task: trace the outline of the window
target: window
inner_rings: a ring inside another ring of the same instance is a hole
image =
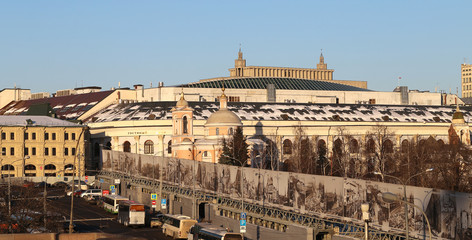
[[[44,140],[49,140],[49,133],[45,133],[44,138]]]
[[[351,139],[350,143],[349,148],[350,153],[359,153],[359,145],[357,140],[355,139]]]
[[[184,116],[183,119],[183,133],[186,133],[184,134],[188,133],[188,123],[187,116]]]
[[[15,153],[14,149],[15,151],[14,147],[11,147],[10,150],[10,155],[13,155],[11,156],[15,155]]]
[[[67,156],[68,156],[68,148],[64,148],[64,155]]]
[[[29,155],[29,148],[26,148],[25,146],[24,150],[24,154],[25,156]]]
[[[56,156],[56,148],[52,148],[52,156]]]
[[[1,155],[4,156],[6,155],[6,148],[4,147],[2,147],[2,150]]]
[[[229,128],[228,133],[228,135],[233,135],[233,128]]]
[[[216,135],[219,135],[219,128],[216,128]]]
[[[52,133],[52,140],[56,140],[56,133]]]
[[[131,152],[131,145],[129,141],[125,141],[123,144],[123,152]]]
[[[292,142],[288,139],[287,139],[283,141],[283,154],[292,154]]]
[[[3,132],[1,134],[1,139],[4,140],[6,139],[6,134],[7,133]]]
[[[29,135],[26,131],[24,134],[24,140],[28,140],[29,136]]]
[[[144,154],[154,154],[154,145],[153,141],[149,140],[147,140],[146,142],[145,140],[144,147]]]
[[[69,134],[68,133],[64,133],[64,140],[69,140]]]
[[[45,148],[44,151],[44,155],[47,156],[49,155],[49,148]]]
[[[76,139],[76,134],[74,133],[70,134],[73,136],[71,136],[73,141],[74,140]]]
[[[172,142],[171,139],[168,143],[168,148],[167,151],[168,149],[168,154],[171,154],[172,152]]]
[[[36,140],[36,133],[32,133],[32,140]]]
[[[10,140],[14,140],[15,138],[15,136],[13,132],[11,133],[10,134]]]
[[[71,148],[71,154],[73,157],[76,153],[76,148]]]
[[[36,154],[36,148],[34,147],[32,147],[32,155],[35,156]]]

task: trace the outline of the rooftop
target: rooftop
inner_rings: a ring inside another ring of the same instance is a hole
[[[45,116],[0,116],[0,126],[58,126],[63,127],[68,126],[77,127],[81,127],[84,125],[81,125],[67,121],[54,118]]]

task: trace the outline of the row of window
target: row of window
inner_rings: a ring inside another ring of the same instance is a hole
[[[470,83],[472,80],[471,81],[472,78],[468,77],[469,78],[463,78],[463,83]]]
[[[26,156],[30,155],[34,156],[37,155],[37,149],[36,147],[32,147],[30,148],[24,148],[24,155]],[[53,148],[44,148],[44,155],[47,156],[52,155],[50,156],[55,156],[57,155],[57,151],[55,147],[51,147]],[[64,148],[64,156],[69,156],[69,153],[72,157],[73,156],[76,154],[76,148]],[[6,147],[2,147],[1,155],[6,156],[7,154],[7,149]],[[11,147],[9,152],[10,154],[8,155],[14,156],[15,154],[15,148],[13,147]],[[31,149],[31,153],[30,151]]]
[[[56,133],[52,133],[50,134],[48,133],[44,133],[44,140],[50,140],[50,138],[51,136],[51,140],[57,140]],[[1,138],[2,140],[6,140],[7,138],[7,134],[6,132],[2,132],[1,134]],[[24,132],[24,140],[28,140],[30,139],[30,135],[28,132]],[[9,140],[15,140],[15,133],[11,131]],[[31,135],[31,140],[36,140],[37,137],[35,132],[32,132]],[[76,140],[76,133],[71,133],[70,136],[71,139],[70,140]],[[64,133],[64,140],[69,140],[69,134],[70,133]]]
[[[385,153],[394,153],[394,146],[392,141],[387,139],[382,144],[382,151]],[[351,139],[349,143],[349,153],[359,153],[359,142],[355,139]],[[283,141],[283,154],[292,154],[292,141],[288,139]],[[376,149],[376,144],[373,139],[369,139],[366,144],[366,153],[375,153]],[[335,152],[340,152],[343,144],[341,140],[337,139],[334,143],[334,148]],[[323,140],[319,140],[317,144],[318,151],[326,151],[326,142]],[[401,144],[401,151],[404,152],[408,150],[409,141],[405,139]],[[444,146],[444,141],[440,139],[436,142]],[[301,143],[303,145],[308,144],[308,140],[304,139]],[[419,142],[421,146],[425,143],[424,139]]]

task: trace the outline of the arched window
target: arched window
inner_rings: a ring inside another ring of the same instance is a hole
[[[326,150],[326,142],[323,140],[319,140],[317,145],[318,153],[319,156],[325,156],[327,151]]]
[[[71,170],[75,169],[73,164],[68,164],[64,166],[64,170]]]
[[[7,164],[5,165],[3,165],[1,169],[2,171],[6,171],[10,170],[11,171],[15,170],[15,167],[13,165]]]
[[[172,152],[172,141],[171,139],[168,143],[168,149],[167,150],[168,154],[171,154]]]
[[[30,164],[29,164],[25,166],[25,170],[36,170],[36,167],[34,165]]]
[[[403,153],[407,153],[408,151],[409,145],[409,141],[406,139],[405,138],[402,142],[401,147],[401,152]]]
[[[358,153],[359,151],[359,145],[357,140],[355,139],[351,139],[350,142],[349,149],[350,153]]]
[[[292,154],[292,143],[289,139],[285,139],[283,142],[283,154]]]
[[[184,134],[188,133],[188,123],[187,116],[184,116],[183,119],[183,133],[186,133]]]
[[[373,139],[369,139],[367,142],[366,147],[366,152],[369,153],[374,153],[376,150],[375,143]]]
[[[131,145],[129,141],[125,141],[123,144],[123,151],[126,152],[131,152]]]
[[[391,140],[388,139],[383,142],[383,147],[384,153],[393,153],[393,144]]]
[[[30,177],[35,177],[36,175],[36,167],[34,165],[30,164],[29,164],[25,166],[25,176]]]
[[[336,141],[335,139],[334,146],[334,154],[339,155],[343,154],[342,153],[342,148],[343,144],[342,140],[338,139]]]
[[[144,154],[154,154],[154,145],[153,141],[149,140],[147,140],[146,142],[145,140],[144,147]]]
[[[56,166],[52,164],[49,164],[45,166],[44,169],[47,170],[56,170]]]

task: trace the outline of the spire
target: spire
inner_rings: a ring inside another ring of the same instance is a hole
[[[181,90],[180,98],[176,105],[176,107],[178,107],[179,108],[188,106],[188,102],[187,102],[184,97],[183,86],[182,88],[182,92]]]
[[[320,60],[320,64],[324,64],[324,58],[323,53],[321,48]]]
[[[240,45],[238,55],[238,60],[243,60],[243,54],[241,50],[241,43]]]
[[[227,97],[224,92],[225,91],[224,84],[222,90],[222,95],[220,97],[220,109],[226,109],[227,107]]]

